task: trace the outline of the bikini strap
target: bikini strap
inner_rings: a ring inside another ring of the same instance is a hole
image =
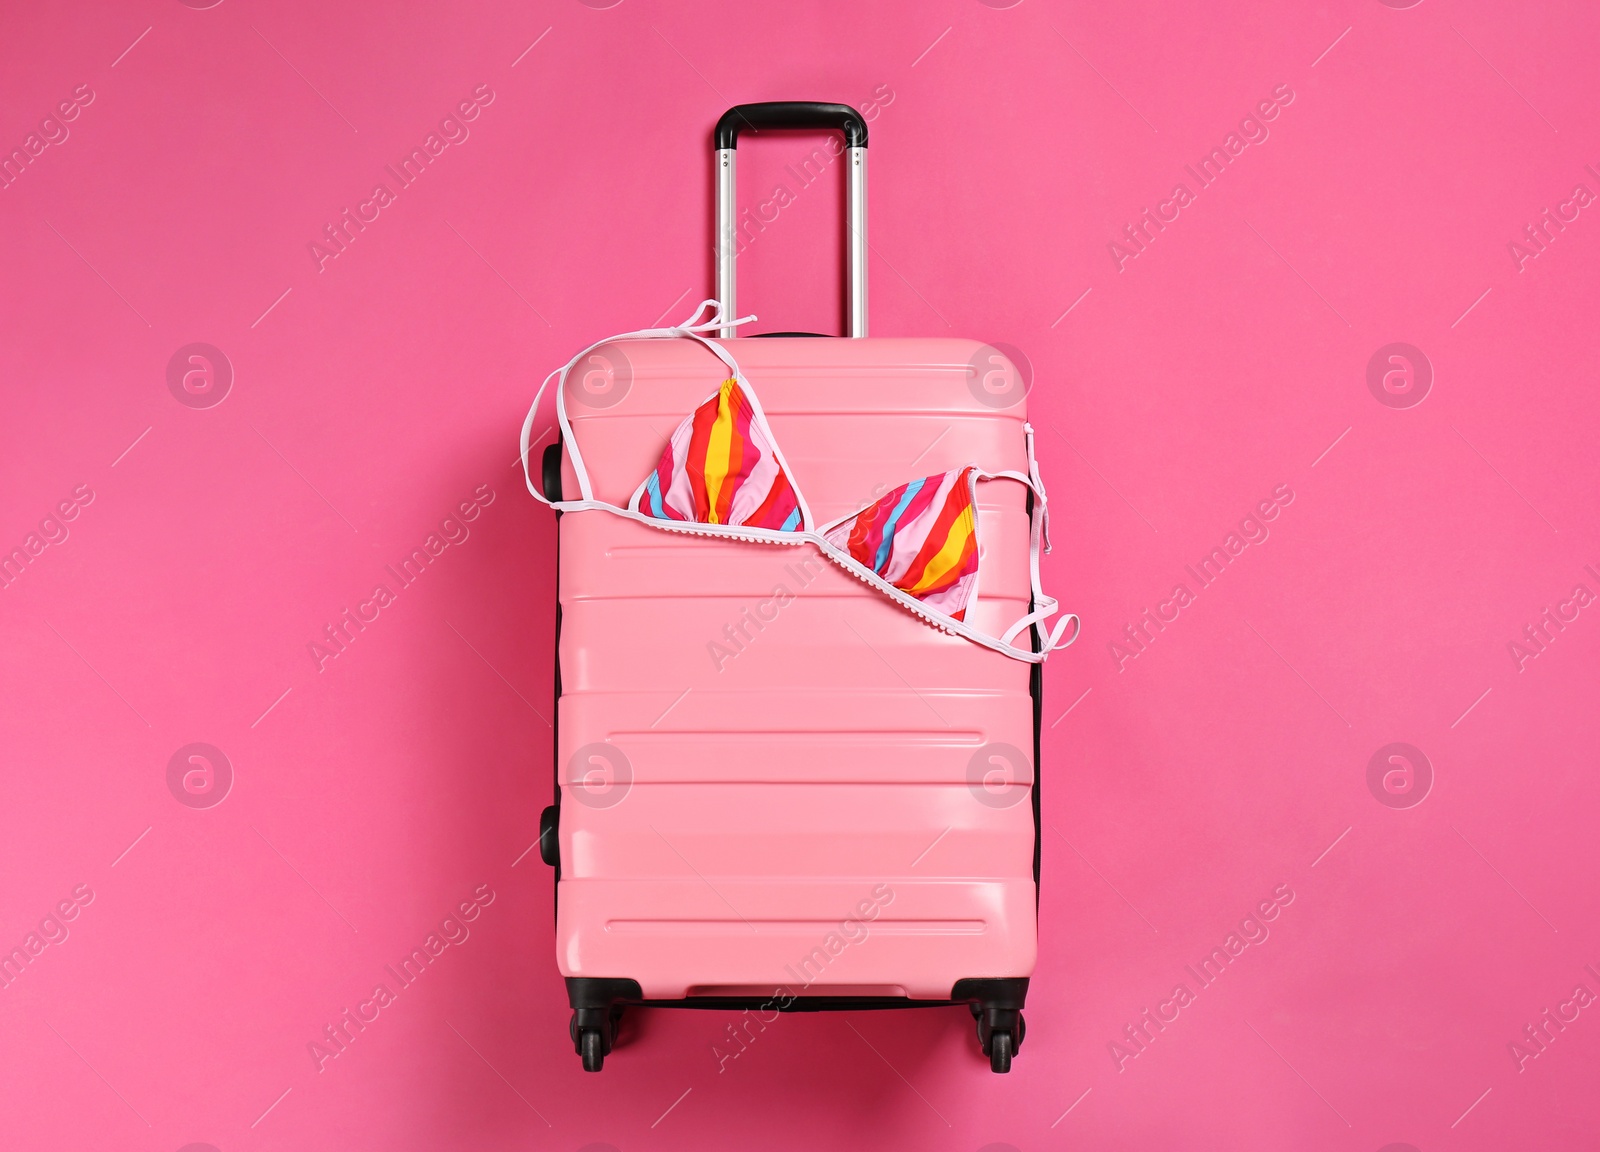
[[[1043,590],[1040,563],[1041,552],[1050,553],[1048,500],[1035,454],[1035,435],[1031,424],[1024,422],[1024,428],[1028,467],[1027,475],[1012,470],[983,475],[987,478],[1007,478],[1023,483],[1033,492],[1035,504],[1030,526],[1030,578],[1034,610],[1022,617],[1002,634],[1001,641],[1009,645],[1017,635],[1034,623],[1046,620],[1060,610],[1059,602]],[[1044,635],[1041,653],[1047,653],[1057,648],[1070,646],[1081,633],[1081,619],[1074,613],[1066,613]],[[1063,634],[1070,623],[1073,633],[1062,642]]]
[[[565,410],[565,384],[571,370],[588,354],[601,346],[623,340],[690,337],[706,346],[742,381],[737,363],[725,349],[706,338],[702,333],[739,326],[756,320],[754,315],[728,320],[722,319],[719,301],[713,299],[703,300],[689,317],[674,327],[644,329],[605,338],[583,349],[564,366],[546,377],[539,389],[525,419],[521,432],[521,457],[526,485],[536,499],[552,507],[564,510],[574,510],[580,507],[601,507],[621,510],[605,502],[595,501],[587,470]],[[533,425],[545,391],[553,377],[558,377],[555,405],[561,437],[577,478],[581,495],[581,501],[550,501],[532,479],[529,458]],[[700,319],[710,309],[709,318]]]

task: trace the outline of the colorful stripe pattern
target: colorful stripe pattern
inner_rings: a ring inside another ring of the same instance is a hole
[[[897,588],[961,621],[976,589],[978,566],[975,502],[976,468],[966,467],[906,483],[826,534],[829,541]]]
[[[733,526],[748,526],[781,531],[797,531],[803,527],[799,503],[793,486],[774,449],[770,433],[735,378],[725,380],[718,391],[680,424],[641,493],[638,511],[655,518]]]

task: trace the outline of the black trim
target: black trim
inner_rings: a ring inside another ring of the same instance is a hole
[[[1034,782],[1031,791],[1031,801],[1035,833],[1035,842],[1033,856],[1033,872],[1036,890],[1036,918],[1041,899],[1042,825],[1041,785],[1042,781],[1041,751],[1042,741],[1042,684],[1043,662],[1031,664],[1029,676],[1030,693],[1033,707],[1033,752]],[[1031,651],[1041,652],[1043,638],[1039,623],[1035,622],[1029,629]],[[1026,493],[1025,508],[1031,522],[1034,511],[1034,494],[1030,488]],[[1030,597],[1030,612],[1038,610],[1038,605]]]
[[[1031,799],[1034,820],[1035,840],[1033,859],[1033,872],[1036,888],[1036,915],[1040,899],[1042,850],[1041,749],[1042,691],[1042,664],[1034,664],[1030,672],[1030,693],[1032,697],[1034,717],[1034,780]],[[1040,648],[1040,635],[1036,624],[1031,629],[1033,636],[1033,651],[1038,652]]]
[[[1030,977],[1004,977],[1000,978],[969,978],[957,981],[952,990],[951,1001],[1001,1009],[1020,1010],[1024,1008]]]
[[[560,568],[560,510],[555,510],[556,524],[555,557],[556,566],[555,617],[552,649],[553,653],[552,762],[552,786],[553,804],[541,814],[540,848],[542,858],[552,866],[552,922],[559,924],[557,905],[561,875],[559,853],[560,765],[559,720],[562,685],[560,658],[560,641],[562,614],[559,586]],[[542,484],[547,499],[561,499],[561,464],[562,442],[559,438],[545,449],[541,460]],[[553,861],[545,856],[544,821],[548,812],[553,812],[552,821],[556,829]]]
[[[618,1003],[642,1003],[643,995],[639,983],[635,980],[623,978],[565,977],[571,1007],[575,1009],[609,1008]]]
[[[625,978],[565,977],[570,1006],[577,1011],[608,1011],[619,1005],[653,1008],[679,1008],[711,1010],[765,1009],[786,1012],[844,1011],[967,1006],[975,1012],[1017,1012],[1023,1008],[1029,984],[1029,977],[967,978],[955,982],[949,999],[918,999],[889,996],[798,996],[785,986],[774,987],[772,994],[752,996],[706,996],[675,999],[646,999],[637,981]]]
[[[744,997],[691,997],[675,1000],[658,1000],[652,999],[629,1002],[632,1007],[719,1010],[767,1009],[783,1012],[807,1012],[873,1010],[952,1006],[955,1002],[943,1000],[925,1000],[887,996],[796,996],[782,988],[775,988],[771,995]],[[787,1004],[779,1003],[785,996],[790,1000]]]
[[[838,130],[844,134],[846,147],[867,147],[868,134],[866,121],[858,111],[848,105],[805,101],[780,101],[744,104],[730,108],[718,121],[714,132],[715,146],[718,150],[737,148],[739,134],[747,129],[759,133],[762,129],[807,129]]]
[[[753,333],[750,338],[835,338],[819,333],[790,331]]]

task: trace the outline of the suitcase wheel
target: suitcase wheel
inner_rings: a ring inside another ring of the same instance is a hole
[[[973,1004],[971,1009],[976,1019],[978,1038],[984,1055],[989,1057],[992,1072],[1000,1074],[1009,1072],[1013,1058],[1022,1043],[1026,1029],[1024,1017],[1020,1010],[991,1008]]]
[[[581,1031],[578,1044],[584,1070],[588,1072],[598,1072],[602,1070],[604,1057],[604,1039],[600,1029],[586,1028]],[[1009,1055],[1005,1059],[1009,1067]]]
[[[541,815],[538,844],[541,858],[545,864],[556,868],[559,864],[559,810],[554,804],[545,808]]]
[[[546,499],[554,501],[562,500],[561,465],[561,448],[562,442],[560,439],[546,447],[541,460],[542,486]]]
[[[598,1072],[602,1070],[605,1057],[612,1049],[623,1012],[622,1005],[613,1005],[609,1010],[590,1008],[574,1010],[569,1025],[569,1033],[577,1053],[581,1057],[584,1070],[588,1072]]]
[[[990,1055],[991,1069],[994,1073],[1006,1073],[1010,1071],[1013,1045],[1011,1032],[1002,1032],[992,1035]]]

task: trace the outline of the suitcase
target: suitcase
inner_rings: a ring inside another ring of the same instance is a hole
[[[1035,960],[1040,827],[1037,777],[1041,668],[932,627],[805,545],[783,547],[664,531],[610,513],[570,509],[558,514],[555,800],[541,818],[540,854],[556,871],[556,955],[573,1010],[569,1033],[586,1070],[601,1070],[626,1005],[743,1009],[719,1053],[724,1062],[781,1011],[968,1005],[993,1071],[1006,1072],[1025,1032],[1021,1013]],[[1014,366],[988,345],[957,339],[866,338],[866,122],[844,105],[769,104],[734,107],[717,125],[719,340],[758,391],[771,430],[818,524],[860,509],[906,481],[978,461],[987,469],[1029,470],[1025,398]],[[738,337],[734,326],[735,156],[740,130],[819,126],[843,131],[849,154],[850,338]],[[578,357],[561,381],[567,424],[596,499],[624,506],[680,422],[718,389],[728,370],[700,341],[669,335],[606,343]],[[1035,498],[1021,484],[987,483],[976,488],[981,595],[966,622],[995,636],[1034,609],[1029,547]],[[544,453],[539,496],[573,500],[579,478],[560,434]],[[1050,642],[1033,623],[1015,643],[1037,652]]]

